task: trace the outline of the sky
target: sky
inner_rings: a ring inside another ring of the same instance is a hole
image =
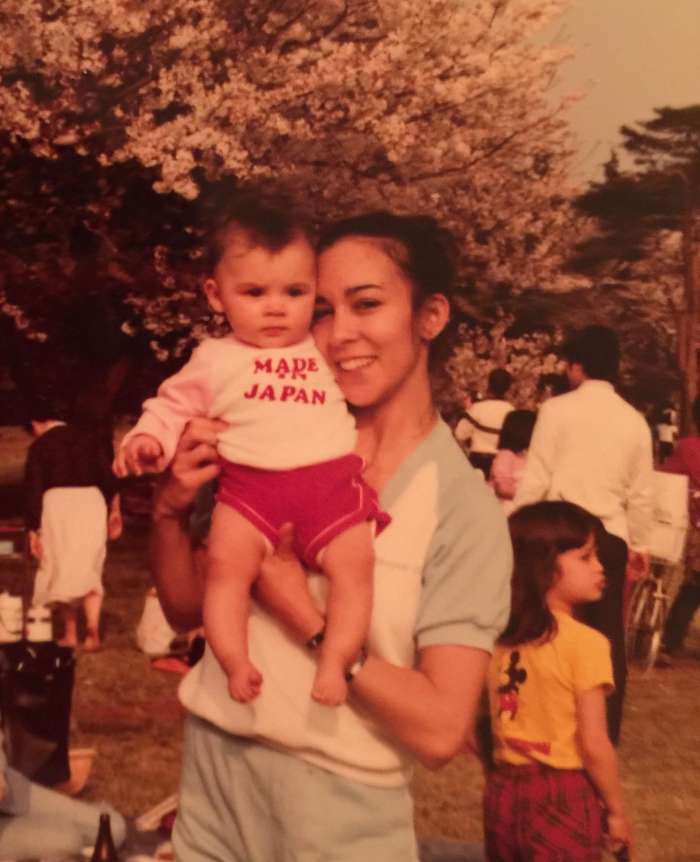
[[[700,102],[700,0],[572,0],[569,10],[560,17],[551,31],[558,39],[570,43],[577,55],[563,66],[558,88],[562,92],[583,91],[587,94],[570,112],[571,125],[577,138],[578,154],[574,166],[576,179],[590,180],[602,177],[600,166],[607,160],[612,146],[619,142],[618,130],[621,125],[652,118],[654,107],[671,106],[678,107]]]

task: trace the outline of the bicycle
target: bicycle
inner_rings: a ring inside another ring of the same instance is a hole
[[[635,583],[630,601],[626,629],[626,654],[628,662],[637,662],[643,665],[645,672],[649,671],[655,666],[662,644],[663,633],[670,605],[669,582],[676,577],[680,564],[654,558],[651,563],[649,575]]]
[[[647,672],[654,667],[661,648],[664,628],[669,610],[672,580],[682,573],[685,541],[688,519],[688,480],[687,476],[654,471],[654,510],[649,545],[651,552],[651,563],[648,575],[635,582],[629,604],[629,610],[626,616],[626,630],[625,647],[628,662],[640,662]]]

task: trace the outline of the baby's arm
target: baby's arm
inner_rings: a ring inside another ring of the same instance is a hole
[[[139,476],[146,472],[159,472],[166,467],[163,456],[163,448],[159,441],[152,435],[143,433],[137,433],[132,436],[119,448],[113,463],[113,471],[120,479],[129,476]]]
[[[605,704],[605,691],[602,685],[589,690],[578,692],[576,696],[576,707],[579,741],[584,767],[593,782],[607,809],[607,821],[609,840],[613,845],[612,849],[616,850],[623,845],[631,846],[631,829],[624,813],[622,785],[619,778],[617,756],[608,734]]]
[[[114,463],[114,469],[118,476],[139,475],[146,470],[160,472],[171,462],[182,434],[188,422],[197,417],[209,417],[211,404],[211,380],[215,367],[222,364],[228,355],[223,340],[209,339],[196,348],[190,359],[181,370],[161,383],[156,396],[148,399],[144,402],[142,414],[137,424],[124,438]]]
[[[329,582],[326,616],[326,627],[318,666],[311,696],[319,702],[329,705],[337,705],[346,701],[347,691],[346,672],[360,654],[367,637],[372,606],[374,561],[373,540],[373,527],[368,521],[355,525],[337,536],[325,547],[321,560],[321,567]]]

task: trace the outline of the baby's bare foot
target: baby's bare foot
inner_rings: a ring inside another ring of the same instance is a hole
[[[312,689],[311,695],[313,699],[320,703],[331,706],[339,705],[345,702],[347,698],[348,688],[342,671],[318,668]]]
[[[246,661],[239,664],[229,676],[229,693],[232,698],[239,702],[249,702],[259,695],[262,686],[263,678],[257,668],[251,663]]]

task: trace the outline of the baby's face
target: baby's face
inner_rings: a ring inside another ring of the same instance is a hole
[[[205,282],[204,287],[210,304],[215,311],[225,314],[235,336],[245,343],[262,348],[287,346],[300,342],[308,333],[314,308],[316,279],[316,264],[315,253],[306,239],[299,237],[277,251],[270,251],[261,245],[252,245],[244,236],[232,235],[212,277]]]

